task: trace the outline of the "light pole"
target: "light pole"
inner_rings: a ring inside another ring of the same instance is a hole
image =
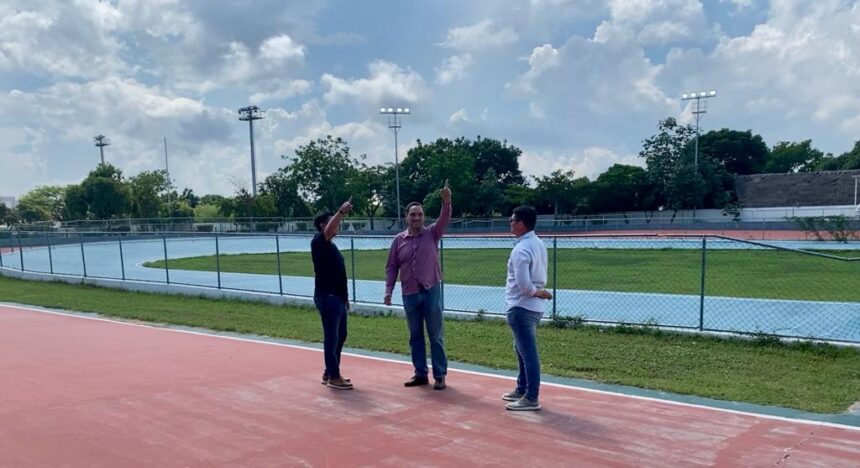
[[[388,117],[388,128],[392,130],[394,135],[396,185],[397,207],[397,217],[398,221],[401,220],[403,215],[400,196],[399,173],[398,140],[398,134],[399,130],[402,126],[402,120],[401,115],[407,115],[411,114],[410,108],[400,108],[384,107],[380,109],[380,114],[387,115]]]
[[[100,134],[94,137],[95,145],[97,147],[99,147],[101,160],[101,164],[105,164],[104,157],[104,152],[103,148],[111,144],[111,140],[103,135]]]
[[[717,93],[714,89],[709,91],[705,91],[686,93],[682,94],[682,100],[694,100],[692,112],[696,117],[696,133],[695,142],[694,165],[697,172],[698,170],[698,150],[699,124],[700,116],[707,112],[708,104],[707,98],[715,97]]]
[[[256,106],[248,106],[239,109],[238,112],[240,114],[239,121],[249,121],[250,147],[252,179],[252,194],[254,198],[256,198],[257,188],[256,176],[255,157],[253,121],[265,118],[265,113]]]
[[[170,178],[169,168],[169,164],[167,148],[167,142],[166,135],[163,139],[164,148],[165,166],[165,170],[167,181],[167,195],[168,217],[172,217],[171,200],[171,196],[172,182]]]

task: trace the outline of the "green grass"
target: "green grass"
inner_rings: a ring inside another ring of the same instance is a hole
[[[853,348],[841,348],[803,343],[786,345],[767,340],[735,340],[634,329],[606,330],[594,327],[564,328],[541,327],[538,331],[543,373],[721,399],[779,406],[824,413],[841,413],[855,401],[860,400],[860,351]],[[314,342],[322,341],[318,314],[310,308],[275,306],[258,303],[139,293],[57,283],[30,282],[0,277],[0,301],[37,305],[46,307],[98,313],[128,319],[200,327],[216,330],[258,334]],[[510,331],[503,322],[490,320],[468,322],[448,320],[446,324],[447,349],[451,360],[504,369],[515,369],[516,362],[512,349]],[[351,315],[349,321],[348,347],[408,354],[407,328],[401,317],[367,317]]]
[[[860,262],[848,262],[793,252],[772,250],[708,250],[706,256],[706,295],[714,296],[833,301],[860,301],[860,289],[855,286],[860,277]],[[700,294],[702,251],[686,249],[559,249],[557,287],[565,289],[682,294]],[[505,281],[506,263],[510,251],[506,249],[460,249],[444,251],[444,270],[446,282],[450,284],[485,285],[503,285]],[[276,254],[258,254],[221,255],[220,268],[225,272],[277,274]],[[383,281],[388,250],[355,250],[355,278]],[[292,276],[313,276],[310,254],[306,251],[280,254],[281,274]],[[172,269],[216,271],[216,261],[214,256],[170,260],[168,266]],[[344,252],[348,275],[352,276],[352,258],[349,250]],[[164,268],[164,261],[145,263],[147,267]],[[858,256],[858,252],[840,252],[845,257]],[[549,275],[553,279],[553,268],[551,264]]]

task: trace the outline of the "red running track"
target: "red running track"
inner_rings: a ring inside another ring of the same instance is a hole
[[[513,386],[510,378],[452,370],[447,391],[401,386],[412,370],[408,363],[345,354],[343,368],[357,386],[353,391],[337,391],[320,385],[321,356],[318,350],[0,306],[0,465],[17,467],[44,466],[415,466],[503,465],[508,466],[755,466],[857,466],[860,459],[860,432],[856,428],[775,418],[548,384],[542,388],[543,412],[517,413],[505,411],[499,396]]]

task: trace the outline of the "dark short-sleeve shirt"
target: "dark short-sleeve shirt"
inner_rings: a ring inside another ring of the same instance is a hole
[[[314,296],[319,297],[327,295],[334,295],[348,302],[347,279],[343,257],[336,245],[331,241],[326,239],[322,233],[317,233],[311,242],[311,252],[315,275],[315,287]]]

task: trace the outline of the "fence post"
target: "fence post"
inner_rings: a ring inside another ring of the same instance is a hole
[[[355,304],[357,297],[356,287],[355,266],[355,256],[354,237],[350,237],[351,261],[352,291],[353,289],[353,304]]]
[[[168,258],[166,240],[166,236],[163,232],[162,235],[164,255],[165,268],[166,278],[166,282],[169,286],[170,283],[169,272]]]
[[[444,237],[440,237],[440,268],[442,275],[443,280],[441,282],[440,289],[441,296],[442,310],[445,311],[445,292],[444,269]]]
[[[125,281],[126,279],[125,271],[124,266],[124,261],[123,246],[122,244],[121,233],[118,238],[119,249],[120,257],[122,280]]]
[[[221,285],[220,262],[219,238],[217,233],[215,235],[216,259],[216,263],[217,285],[218,289],[221,289]]]
[[[277,267],[279,287],[279,294],[283,296],[283,291],[282,274],[280,254],[279,241],[279,236],[277,235],[275,236],[276,244],[276,249]]]
[[[52,251],[52,244],[51,240],[52,236],[52,233],[48,233],[47,240],[48,238],[48,243],[49,265],[49,270],[52,275],[54,272],[53,268]]]
[[[85,254],[83,238],[83,233],[81,233],[80,236],[80,245],[81,249],[82,259],[83,277],[86,278],[87,276],[87,271],[86,267]]]
[[[23,247],[21,237],[21,233],[20,231],[16,231],[17,237],[18,235],[19,253],[20,265],[21,271],[25,271],[23,253]]]
[[[3,267],[3,255],[2,248],[0,248],[0,267]],[[11,246],[12,248],[11,239],[12,241],[11,234],[11,230],[10,232],[10,238],[9,236],[10,244],[9,246],[11,250]]]
[[[705,283],[706,269],[706,241],[707,237],[703,235],[702,240],[701,271],[700,296],[699,319],[699,330],[703,331],[704,311]]]
[[[553,236],[553,294],[552,311],[552,315],[553,319],[557,319],[557,236]]]

